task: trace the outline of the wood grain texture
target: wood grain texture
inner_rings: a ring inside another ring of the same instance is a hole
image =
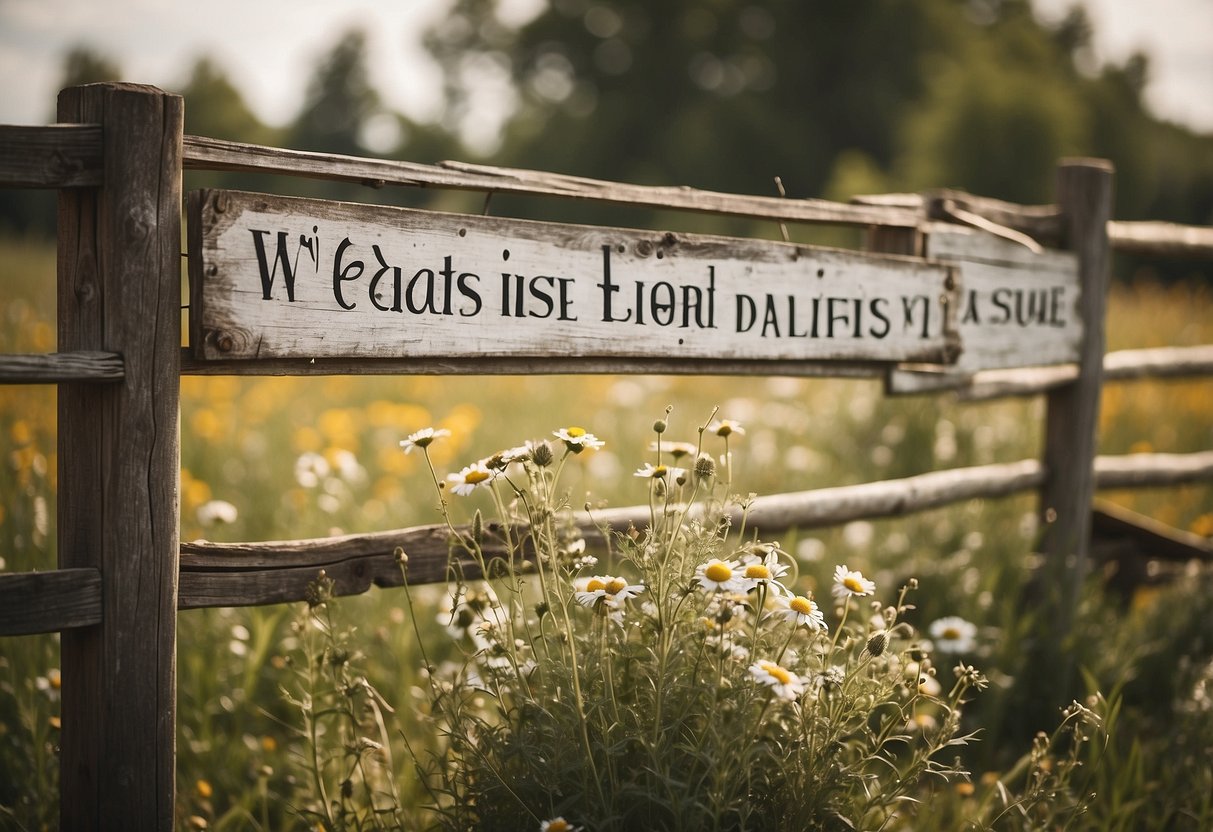
[[[377,188],[389,185],[534,195],[757,218],[791,222],[914,227],[919,223],[921,211],[899,207],[854,205],[813,199],[795,199],[727,194],[680,186],[670,187],[631,185],[558,174],[447,161],[434,165],[403,161],[391,161],[281,149],[187,135],[184,145],[186,169],[252,172],[354,182]]]
[[[1170,347],[1116,351],[1104,355],[1104,382],[1120,382],[1144,379],[1175,379],[1196,378],[1213,375],[1213,344],[1191,347]],[[1070,364],[1057,367],[996,370],[975,374],[968,385],[957,389],[959,398],[966,401],[980,401],[998,398],[1035,395],[1075,380],[1078,374],[1078,366]]]
[[[1161,222],[1143,222],[1109,221],[1108,234],[1111,247],[1117,252],[1145,256],[1181,259],[1213,259],[1213,227],[1184,225]]]
[[[914,258],[882,256],[764,241],[501,219],[220,191],[191,196],[191,259],[191,333],[195,356],[208,359],[347,358],[635,358],[746,361],[948,361],[956,344],[946,305],[951,297],[949,268]]]
[[[8,636],[56,632],[99,624],[101,620],[101,577],[97,569],[79,568],[44,572],[0,574],[0,636]]]
[[[0,187],[27,188],[50,188],[93,187],[103,184],[101,127],[84,124],[58,124],[45,126],[20,126],[0,125]]]
[[[62,567],[100,570],[102,625],[65,632],[62,639],[63,682],[61,780],[61,827],[66,830],[90,829],[171,830],[174,816],[176,592],[179,554],[177,493],[180,318],[180,238],[182,99],[149,87],[124,84],[98,84],[66,89],[59,96],[60,121],[99,124],[103,136],[105,188],[60,191],[58,267],[59,289],[59,349],[121,353],[126,371],[121,383],[106,385],[62,384],[59,395],[59,560]]]
[[[11,384],[31,384],[76,381],[112,382],[124,378],[124,368],[122,357],[115,353],[99,351],[76,351],[41,355],[0,355],[0,383]]]
[[[187,542],[182,544],[180,596],[181,608],[249,605],[300,601],[321,568],[335,581],[337,594],[358,594],[374,586],[401,586],[402,576],[394,555],[398,547],[407,554],[408,581],[415,585],[451,580],[453,567],[467,578],[479,575],[473,561],[450,544],[446,526],[429,526],[413,529],[311,540],[234,543]],[[755,498],[748,513],[747,527],[766,535],[793,528],[812,528],[836,525],[854,520],[903,515],[969,499],[1001,497],[1038,488],[1043,474],[1039,461],[1027,460],[1022,462],[934,472],[905,479]],[[592,543],[600,540],[600,526],[622,532],[630,526],[642,529],[649,523],[650,509],[646,505],[575,513],[580,532]],[[505,558],[507,550],[496,527],[488,527],[484,548],[487,559]],[[734,523],[740,522],[740,513],[735,511]]]
[[[927,393],[964,387],[977,372],[1012,367],[1049,366],[1077,361],[1084,325],[1078,313],[1080,293],[1076,258],[1072,253],[1050,250],[1036,252],[990,233],[934,222],[926,227],[926,257],[958,265],[960,286],[957,319],[963,349],[957,361],[947,368],[901,366],[890,372],[886,390],[891,394]]]
[[[1079,313],[1085,330],[1078,358],[1078,373],[1075,381],[1052,388],[1047,394],[1043,458],[1046,476],[1037,500],[1042,532],[1039,548],[1044,564],[1033,578],[1031,592],[1040,608],[1041,635],[1047,634],[1047,643],[1040,643],[1032,660],[1046,662],[1057,671],[1052,679],[1041,678],[1033,694],[1037,701],[1060,705],[1071,697],[1077,680],[1073,653],[1060,648],[1071,635],[1082,588],[1089,569],[1091,530],[1091,507],[1095,489],[1095,456],[1105,348],[1106,309],[1110,266],[1107,226],[1113,203],[1113,166],[1105,160],[1078,159],[1062,161],[1057,172],[1057,197],[1064,214],[1065,247],[1077,255],[1081,290]]]
[[[795,377],[884,378],[888,367],[887,362],[811,361],[780,361],[650,358],[582,358],[563,356],[548,358],[426,358],[402,359],[380,358],[316,359],[200,360],[187,348],[182,353],[182,373],[186,375],[282,376],[349,375],[542,375],[565,374],[654,374],[720,376],[741,376],[762,375]]]

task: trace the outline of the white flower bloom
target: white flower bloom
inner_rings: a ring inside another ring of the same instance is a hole
[[[780,562],[778,549],[773,546],[763,546],[764,556],[751,552],[743,557],[742,568],[743,590],[751,591],[763,583],[780,594],[789,594],[789,590],[778,581],[789,571],[789,565]]]
[[[838,565],[835,570],[834,577],[833,595],[837,598],[843,599],[855,596],[864,596],[873,594],[875,590],[875,584],[864,577],[860,571],[850,570],[844,565]]]
[[[714,559],[706,563],[699,565],[696,570],[695,579],[704,590],[715,591],[738,592],[743,590],[743,574],[739,563],[734,560],[726,560]]]
[[[579,579],[575,583],[575,592],[574,597],[577,602],[588,607],[595,607],[600,601],[609,608],[617,609],[626,601],[643,592],[645,588],[643,584],[629,584],[624,578],[605,575]]]
[[[743,436],[746,432],[739,423],[731,420],[722,419],[711,422],[707,428],[708,432],[713,433],[718,436],[727,437],[732,435]]]
[[[557,817],[547,820],[543,820],[540,825],[540,832],[581,832],[582,827],[572,825],[562,817]]]
[[[554,432],[553,435],[564,442],[568,450],[574,453],[580,453],[587,448],[596,450],[602,448],[606,443],[580,427],[572,426]]]
[[[949,616],[934,621],[929,628],[929,632],[939,652],[960,654],[972,652],[976,646],[977,627],[972,623],[958,616]]]
[[[677,480],[677,479],[686,475],[686,469],[677,467],[673,467],[662,465],[654,466],[647,462],[644,467],[635,471],[634,476],[642,478],[655,479],[664,479],[668,482]]]
[[[805,683],[794,673],[773,662],[765,660],[760,660],[749,667],[751,675],[758,681],[772,688],[776,695],[785,700],[794,700],[805,691]]]
[[[795,596],[793,597],[780,597],[776,600],[780,607],[775,612],[775,614],[793,622],[795,626],[805,625],[811,629],[826,631],[828,628],[822,612],[811,598],[804,596]]]
[[[693,443],[674,441],[654,441],[649,444],[648,448],[650,452],[659,452],[669,454],[675,461],[687,456],[693,457],[697,454],[698,446]]]
[[[196,514],[198,522],[204,526],[210,526],[217,523],[228,524],[234,523],[238,516],[237,508],[229,502],[221,500],[211,500],[198,507]]]
[[[399,443],[406,453],[410,453],[415,449],[423,449],[429,446],[435,440],[442,437],[446,437],[451,435],[450,431],[446,429],[435,429],[431,427],[426,427],[410,435]]]
[[[482,462],[477,462],[466,467],[457,474],[448,474],[447,479],[453,493],[462,496],[470,495],[477,487],[492,480],[493,474]]]
[[[314,488],[325,478],[329,475],[331,469],[327,461],[322,455],[312,452],[305,452],[297,458],[294,469],[296,481],[304,488]]]

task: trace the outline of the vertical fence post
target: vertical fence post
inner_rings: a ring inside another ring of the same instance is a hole
[[[1061,643],[1070,635],[1086,569],[1091,530],[1091,509],[1094,490],[1094,466],[1105,347],[1105,324],[1110,258],[1107,230],[1113,204],[1113,166],[1107,160],[1091,159],[1063,159],[1057,171],[1057,196],[1063,215],[1066,247],[1077,254],[1081,291],[1079,311],[1084,327],[1077,379],[1048,393],[1043,460],[1046,478],[1040,493],[1039,507],[1043,524],[1041,551],[1046,560],[1043,570],[1046,589],[1040,594],[1050,610],[1047,623],[1055,643]]]
[[[108,350],[122,354],[126,376],[119,385],[62,384],[58,404],[58,531],[60,567],[98,567],[102,581],[102,624],[62,634],[61,825],[63,829],[171,830],[173,823],[175,743],[175,638],[179,542],[180,227],[183,99],[151,87],[109,83],[67,88],[58,97],[58,121],[102,125],[104,176],[102,188],[61,191],[58,218],[58,341],[60,350]]]

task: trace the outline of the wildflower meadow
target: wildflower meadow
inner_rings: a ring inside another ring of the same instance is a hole
[[[182,611],[178,631],[177,815],[179,829],[881,829],[1210,829],[1213,819],[1213,584],[1206,566],[1158,563],[1151,582],[1115,591],[1095,563],[1066,649],[1080,671],[1071,690],[1049,690],[1053,669],[1033,662],[1045,630],[1027,593],[1039,530],[1031,497],[975,502],[901,518],[771,535],[745,522],[752,496],[894,478],[944,468],[1039,456],[1042,402],[1033,399],[964,404],[946,396],[887,398],[875,381],[748,377],[187,377],[182,380],[182,539],[266,540],[446,524],[453,560],[478,566],[440,585],[409,585],[408,552],[398,553],[405,587],[338,599],[321,573],[304,605]],[[0,638],[0,829],[53,829],[57,822],[58,638]],[[55,565],[56,424],[54,387],[0,387],[0,569],[17,573]],[[1203,450],[1213,441],[1213,399],[1204,380],[1108,385],[1101,407],[1100,452]],[[1113,286],[1108,319],[1109,349],[1213,343],[1210,288],[1202,284],[1137,282]],[[0,351],[54,350],[54,250],[36,241],[3,240]],[[1195,485],[1100,495],[1178,528],[1213,536],[1213,488]],[[649,521],[617,532],[572,521],[617,506],[647,506]]]

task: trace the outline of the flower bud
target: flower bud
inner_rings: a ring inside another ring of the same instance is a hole
[[[659,419],[654,422],[653,427],[653,431],[659,435],[664,433],[667,429],[667,423],[663,420]]]
[[[888,637],[887,632],[883,630],[879,630],[872,634],[867,642],[866,649],[873,657],[878,657],[883,654],[888,644]]]
[[[532,460],[537,467],[546,467],[552,463],[554,459],[554,455],[550,446],[545,440],[536,444],[532,450]]]
[[[716,473],[716,465],[711,456],[704,454],[697,459],[694,468],[695,477],[699,480],[704,481],[712,479]]]

